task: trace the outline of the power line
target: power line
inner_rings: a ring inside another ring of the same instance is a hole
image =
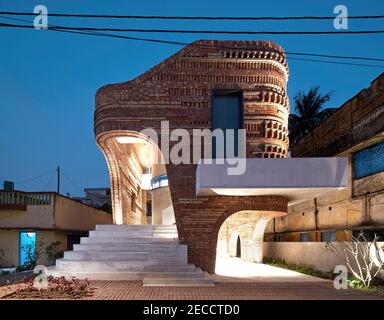
[[[290,52],[272,51],[278,53],[284,53],[290,55],[310,56],[330,58],[343,59],[361,60],[376,61],[384,61],[384,58],[361,57],[351,56],[343,56],[326,54],[308,53],[294,52]],[[127,37],[127,39],[138,40],[144,41],[159,42],[169,44],[181,45],[184,46],[189,45],[207,48],[211,48],[213,46],[202,44],[192,44],[184,42],[172,41],[152,39],[132,37]],[[23,19],[12,18],[8,17],[0,16],[2,18],[18,21],[27,22],[31,22]],[[88,33],[84,32],[84,34],[97,35],[105,35],[102,33],[97,32],[93,33]],[[225,49],[230,49],[235,50],[237,49],[232,47],[226,46],[219,46]],[[51,25],[55,27],[60,27],[55,25]],[[104,34],[110,36],[112,34]],[[77,33],[83,33],[82,31]],[[60,31],[58,30],[52,30],[55,31]]]
[[[96,31],[119,32],[149,33],[167,33],[190,34],[227,34],[250,35],[264,35],[262,34],[271,35],[336,35],[341,34],[345,35],[358,34],[380,34],[384,33],[384,30],[368,30],[346,31],[339,31],[341,30],[333,31],[245,31],[217,30],[194,30],[172,29],[146,29],[124,28],[112,28],[90,27],[78,27],[58,26],[54,26],[50,25],[48,29],[57,30],[55,29],[65,30],[88,31]],[[32,25],[20,25],[1,23],[0,27],[7,27],[26,28],[30,29],[35,27]]]
[[[65,175],[65,173],[61,168],[61,172],[63,175],[70,183],[81,191],[83,192],[84,190],[78,186],[74,181],[73,183],[73,179],[72,181],[66,173]]]
[[[337,16],[289,16],[273,17],[269,16],[263,17],[241,17],[219,16],[170,16],[148,15],[121,15],[99,14],[81,14],[59,13],[48,13],[47,15],[52,17],[83,18],[100,18],[123,19],[145,19],[168,20],[230,20],[247,21],[270,20],[334,20]],[[0,14],[14,15],[23,16],[35,16],[44,15],[44,14],[25,12],[2,11]],[[358,15],[354,16],[347,16],[348,19],[380,19],[384,18],[384,15]],[[345,18],[339,16],[336,18]]]
[[[13,182],[16,184],[21,184],[33,181],[48,175],[56,170],[51,170],[43,174],[24,180]]]
[[[48,181],[44,188],[42,190],[43,192],[46,191],[46,190],[48,186],[52,181],[55,176],[52,172],[51,176]]]
[[[182,46],[186,46],[186,45],[205,48],[212,48],[212,46],[205,44],[198,44],[175,41],[135,37],[113,34],[108,33],[79,31],[73,30],[61,30],[60,27],[55,25],[55,29],[50,28],[46,30],[68,33],[80,34],[98,36],[114,38],[148,42],[166,44]],[[326,54],[299,53],[275,51],[271,51],[282,54],[310,56],[324,57],[342,59],[354,59],[361,60],[380,61],[384,61],[384,59],[378,58],[369,58],[350,56],[324,55]],[[306,61],[313,62],[337,64],[357,66],[374,67],[384,68],[384,66],[382,65],[360,64],[344,62],[340,63],[335,61],[323,60],[304,59],[294,58],[290,58],[290,60]],[[31,22],[29,21],[20,19],[5,17],[0,17],[8,19],[27,22]],[[231,49],[235,50],[236,48],[225,46],[219,46],[220,48],[227,49]],[[30,29],[35,27],[31,26],[25,26]],[[21,26],[19,25],[12,25],[15,26]],[[3,25],[0,23],[0,27]]]

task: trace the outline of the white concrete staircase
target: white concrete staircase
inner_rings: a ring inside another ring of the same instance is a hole
[[[81,238],[80,244],[74,245],[73,251],[65,251],[63,259],[56,260],[56,266],[48,268],[48,274],[54,276],[76,277],[82,279],[86,278],[90,280],[143,280],[143,286],[214,286],[213,281],[209,275],[193,265],[187,262],[187,245],[179,244],[176,226],[172,225],[96,225],[96,231],[89,231],[89,237]]]

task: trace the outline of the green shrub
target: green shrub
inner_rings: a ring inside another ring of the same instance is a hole
[[[58,249],[61,243],[60,241],[57,241],[53,242],[45,248],[45,253],[47,256],[49,262],[54,263],[55,263],[56,259],[62,258],[63,256],[63,251],[62,251]]]

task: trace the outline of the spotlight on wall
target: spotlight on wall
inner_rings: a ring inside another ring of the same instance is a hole
[[[144,171],[144,172],[141,179],[141,188],[144,190],[151,190],[151,186],[152,174],[150,168],[146,168]]]
[[[143,139],[135,137],[126,136],[122,136],[120,137],[116,137],[117,142],[121,143],[122,144],[129,144],[142,143],[144,142]]]

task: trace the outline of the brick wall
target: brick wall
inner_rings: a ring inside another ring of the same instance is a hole
[[[109,140],[121,133],[133,133],[149,127],[159,131],[161,120],[170,121],[170,129],[181,128],[189,130],[211,128],[211,100],[213,90],[224,89],[234,89],[243,91],[243,121],[247,136],[247,157],[287,157],[289,101],[286,90],[288,74],[286,58],[282,48],[271,41],[196,41],[133,80],[122,83],[107,85],[99,89],[96,95],[95,132],[97,142],[105,154],[111,176],[112,201],[115,210],[124,210],[125,202],[130,201],[123,194],[129,195],[129,188],[121,181],[125,168],[117,161],[115,156],[118,152]],[[287,202],[285,198],[272,196],[256,197],[232,197],[228,196],[206,197],[196,197],[195,192],[196,165],[192,164],[174,165],[169,163],[166,167],[169,179],[170,189],[180,239],[188,244],[190,261],[210,272],[214,272],[217,237],[220,226],[228,216],[242,210],[258,210],[285,213],[287,209]]]

